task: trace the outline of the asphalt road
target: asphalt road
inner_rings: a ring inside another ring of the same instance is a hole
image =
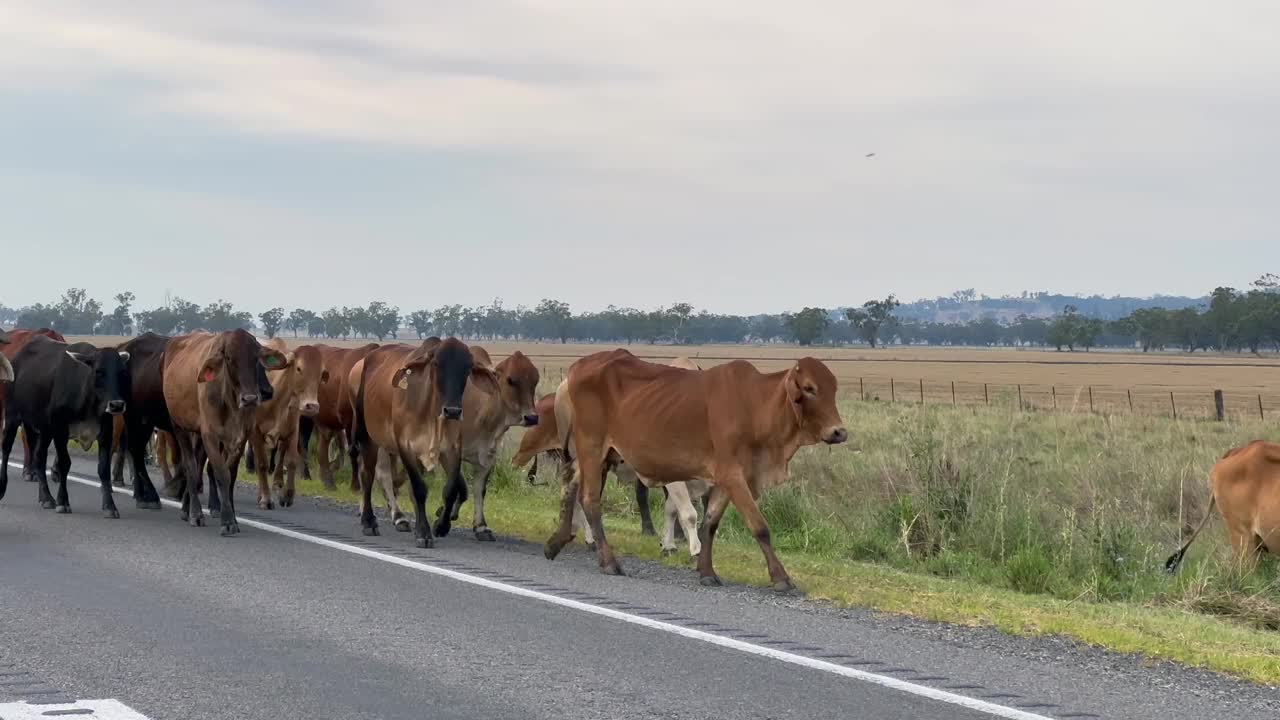
[[[701,588],[693,573],[630,560],[625,578],[603,577],[580,544],[549,564],[535,545],[511,540],[481,545],[465,529],[422,551],[384,522],[381,538],[363,538],[351,511],[306,499],[290,510],[241,512],[242,535],[223,539],[215,526],[193,529],[178,519],[176,510],[138,511],[127,496],[117,496],[121,520],[102,519],[96,488],[72,484],[70,516],[39,509],[34,485],[22,482],[15,470],[0,510],[0,719],[42,718],[40,707],[100,718],[278,719],[597,718],[1074,718],[1275,718],[1280,712],[1276,691],[1179,668],[1143,668],[1138,661],[1056,642],[994,638],[990,632],[894,621],[743,587]],[[91,462],[77,456],[73,473],[92,473]]]

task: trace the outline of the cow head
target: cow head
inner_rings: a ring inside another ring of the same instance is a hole
[[[98,415],[108,414],[118,416],[125,412],[128,401],[131,397],[131,375],[128,368],[130,353],[112,348],[100,348],[92,352],[66,351],[67,355],[73,360],[90,369],[92,373],[92,397],[93,407]]]
[[[289,355],[289,371],[295,374],[294,381],[297,392],[297,400],[300,413],[306,417],[314,417],[319,411],[319,387],[329,381],[329,372],[323,368],[323,359],[319,350],[310,346],[301,346]]]
[[[463,411],[462,404],[466,383],[473,369],[473,358],[467,345],[453,337],[442,341],[434,336],[424,341],[423,345],[412,353],[401,368],[397,370],[392,379],[393,385],[400,385],[413,375],[420,375],[433,384],[441,400],[441,416],[447,420],[461,420]]]
[[[540,420],[536,409],[536,390],[540,380],[540,375],[535,365],[521,351],[517,351],[496,366],[493,371],[503,405],[506,409],[509,424],[529,427],[536,426]]]
[[[262,401],[271,399],[273,392],[265,371],[284,369],[288,363],[286,356],[277,350],[263,346],[251,335],[242,329],[221,333],[210,354],[201,368],[197,382],[204,383],[222,378],[226,400],[241,409],[256,406]]]
[[[836,401],[837,385],[836,378],[822,362],[809,356],[799,360],[787,373],[784,381],[788,400],[803,434],[816,441],[820,440],[828,444],[838,444],[847,440],[848,433],[840,416]]]

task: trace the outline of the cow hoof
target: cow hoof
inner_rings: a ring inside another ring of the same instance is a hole
[[[656,534],[654,528],[650,527],[642,527],[641,534],[643,536],[655,536]]]
[[[210,508],[208,515],[211,517],[216,518],[220,517],[221,513],[220,509]]]
[[[258,505],[261,510],[272,510],[275,508],[275,504],[269,499],[259,500]]]
[[[486,528],[475,531],[475,537],[477,541],[486,542],[494,542],[496,539],[494,533],[490,530]]]
[[[661,548],[661,556],[665,558],[673,555],[678,551],[674,548]]]
[[[54,501],[50,500],[43,500],[39,502],[42,509],[54,509],[55,505]]]
[[[119,519],[120,515],[117,509],[103,510],[103,517],[107,519]]]
[[[433,538],[427,538],[419,537],[415,539],[415,547],[426,549],[433,548],[435,544]]]
[[[588,550],[593,552],[597,550],[597,544],[594,542],[589,542],[585,544]]]
[[[709,575],[700,577],[700,585],[707,587],[718,587],[723,585],[723,584],[719,577],[715,575]]]
[[[618,563],[614,562],[614,563],[607,565],[601,567],[601,573],[606,575],[615,576],[625,576],[624,572]]]
[[[145,510],[154,509],[161,509],[161,504],[157,501],[136,500],[135,503],[136,508]]]
[[[362,534],[366,536],[377,536],[380,534],[377,527],[362,527]]]
[[[60,505],[55,508],[55,513],[60,514],[70,514],[71,510],[69,506],[65,505]]]
[[[203,527],[207,524],[205,515],[201,514],[202,515],[195,516],[192,521],[192,525],[196,527]]]
[[[449,522],[443,518],[434,525],[433,532],[436,537],[446,537],[449,533],[451,529],[451,526]]]
[[[411,528],[410,522],[405,518],[398,518],[393,521],[394,528],[398,532],[409,532]]]
[[[239,533],[239,528],[233,525],[229,526],[227,525],[222,526],[220,534],[224,537],[227,537],[235,535]]]
[[[776,582],[772,585],[772,589],[779,594],[784,594],[795,590],[795,586],[788,578],[788,580]]]

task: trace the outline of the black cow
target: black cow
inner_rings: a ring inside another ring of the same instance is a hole
[[[105,517],[118,518],[119,514],[112,497],[110,471],[113,433],[112,417],[125,411],[132,394],[128,369],[129,353],[110,348],[76,347],[38,336],[16,354],[12,362],[15,377],[8,396],[0,469],[0,498],[7,488],[8,463],[19,425],[36,443],[34,459],[41,506],[62,513],[70,513],[66,478],[71,464],[67,444],[72,434],[81,439],[95,435],[98,446],[98,473],[101,484],[102,508]],[[47,457],[51,443],[57,454],[56,476],[60,484],[56,502],[50,493],[47,482]]]
[[[124,343],[118,348],[131,356],[128,365],[132,394],[131,402],[125,412],[125,430],[123,440],[128,449],[132,471],[135,504],[141,509],[161,509],[159,495],[147,472],[145,459],[147,446],[156,428],[172,433],[172,425],[164,399],[162,365],[164,349],[168,342],[168,337],[147,332]]]

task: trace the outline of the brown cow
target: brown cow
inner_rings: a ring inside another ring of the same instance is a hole
[[[1265,550],[1280,556],[1280,444],[1257,440],[1244,446],[1230,449],[1210,470],[1211,502],[1202,521],[1186,542],[1166,563],[1167,572],[1176,572],[1188,548],[1211,518],[1215,504],[1227,527],[1229,536],[1237,561],[1253,564]]]
[[[28,329],[16,328],[8,332],[8,341],[0,344],[0,353],[7,361],[12,361],[17,355],[34,337],[43,336],[59,342],[67,342],[62,334],[45,326],[37,329]],[[24,455],[22,477],[26,482],[36,482],[33,463],[34,449],[25,431],[22,436]],[[0,393],[0,417],[4,408],[4,393]],[[0,419],[0,428],[4,420]]]
[[[268,449],[280,451],[283,456],[275,465],[274,484],[279,490],[279,504],[283,507],[292,506],[295,494],[295,475],[301,460],[298,442],[300,417],[315,417],[319,409],[318,393],[321,386],[327,382],[329,375],[324,371],[321,354],[315,347],[303,345],[289,353],[285,342],[276,337],[268,342],[267,347],[285,356],[286,364],[284,368],[268,372],[268,379],[273,389],[273,398],[258,405],[249,437],[250,445],[258,461],[255,468],[259,480],[258,505],[260,509],[272,509],[274,505],[268,484]]]
[[[342,348],[320,344],[312,346],[321,354],[323,372],[328,373],[329,381],[321,384],[318,395],[319,411],[312,419],[318,437],[317,460],[323,485],[330,490],[335,487],[333,475],[342,465],[342,457],[354,425],[351,399],[353,395],[348,388],[348,379],[355,364],[379,346],[373,342],[357,348]],[[359,479],[354,472],[350,482],[351,491],[355,492],[360,489]],[[340,447],[335,460],[331,460],[331,442],[336,441]]]
[[[371,491],[379,463],[397,457],[408,474],[415,507],[415,544],[424,548],[434,546],[433,531],[426,516],[427,488],[423,475],[441,464],[446,475],[445,506],[452,508],[464,482],[461,474],[463,398],[474,361],[467,345],[452,337],[443,341],[432,336],[417,348],[405,345],[387,345],[374,350],[352,368],[349,390],[355,393],[354,407],[355,427],[352,451],[353,472],[361,471],[361,524],[364,535],[378,535],[377,524],[372,508]],[[450,512],[441,513],[434,530],[435,536],[446,536],[450,528]]]
[[[557,414],[562,404],[571,409],[572,421],[567,430],[578,466],[562,499],[559,527],[543,548],[546,556],[553,559],[572,538],[573,502],[580,498],[596,542],[601,570],[609,575],[623,573],[605,537],[601,513],[602,470],[611,452],[616,452],[643,478],[658,486],[680,481],[705,480],[713,485],[703,526],[698,567],[702,585],[720,585],[712,560],[713,540],[725,508],[732,502],[762,549],[774,589],[784,591],[794,587],[771,544],[769,528],[755,501],[762,489],[786,480],[789,461],[799,447],[824,442],[835,445],[848,439],[836,403],[837,381],[829,369],[815,358],[802,358],[785,371],[763,375],[746,361],[735,361],[697,372],[646,362],[621,349],[588,356],[573,363],[557,400]]]
[[[210,486],[210,514],[220,510],[222,536],[238,534],[233,492],[235,479],[248,435],[263,395],[257,368],[282,369],[287,365],[287,358],[277,350],[264,347],[248,332],[238,329],[215,334],[203,332],[171,338],[164,352],[163,369],[163,394],[174,429],[173,435],[186,469],[182,516],[193,525],[204,525],[204,519],[196,482],[207,458],[216,482]]]

